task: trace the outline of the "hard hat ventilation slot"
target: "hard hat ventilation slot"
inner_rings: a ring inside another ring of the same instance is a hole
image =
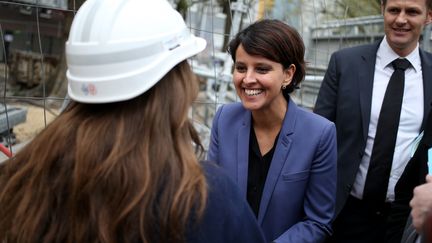
[[[169,50],[170,51],[175,49],[180,46],[180,39],[177,37],[175,37],[167,41],[163,42],[164,48],[165,46],[166,50]]]
[[[171,51],[181,46],[179,45],[181,44],[178,44],[174,46],[169,48],[168,50]]]

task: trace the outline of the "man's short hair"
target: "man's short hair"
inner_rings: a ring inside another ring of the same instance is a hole
[[[432,9],[432,0],[426,0],[427,9],[430,10]],[[382,5],[385,6],[387,1],[388,0],[381,0]]]

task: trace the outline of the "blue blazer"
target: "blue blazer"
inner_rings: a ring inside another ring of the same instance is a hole
[[[324,118],[298,107],[293,101],[289,100],[287,109],[263,191],[259,210],[258,221],[268,241],[301,243],[306,242],[323,242],[327,236],[331,234],[331,221],[334,214],[336,190],[336,161],[337,157],[335,128],[334,124]],[[220,106],[214,118],[208,155],[208,159],[219,164],[238,185],[242,194],[246,198],[247,188],[249,144],[251,124],[252,120],[251,112],[243,107],[241,102]]]

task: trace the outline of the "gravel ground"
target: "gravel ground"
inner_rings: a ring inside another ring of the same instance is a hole
[[[30,105],[13,105],[19,107],[25,107],[27,110],[26,122],[16,125],[13,129],[17,139],[17,143],[21,143],[30,140],[37,134],[45,128],[47,124],[48,124],[59,114],[58,110],[51,110],[51,112],[45,111],[43,107],[34,106]]]
[[[16,143],[12,148],[13,153],[15,153],[33,138],[49,124],[59,113],[58,109],[50,109],[50,111],[44,111],[43,107],[25,104],[12,104],[12,106],[17,107],[21,107],[27,109],[26,121],[13,127],[13,131],[17,139]],[[4,161],[7,157],[2,153],[0,153],[0,162]]]

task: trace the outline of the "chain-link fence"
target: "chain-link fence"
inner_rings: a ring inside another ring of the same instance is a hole
[[[330,0],[170,0],[171,4],[181,12],[192,32],[206,39],[208,43],[206,50],[191,60],[194,71],[201,79],[201,93],[191,109],[191,116],[194,120],[203,140],[204,145],[208,144],[211,121],[218,105],[238,100],[231,81],[232,63],[224,48],[230,37],[243,27],[260,18],[276,18],[288,23],[298,29],[304,40],[306,46],[307,76],[300,89],[293,94],[294,101],[305,107],[312,108],[315,102],[316,95],[330,56],[336,50],[349,46],[376,41],[383,36],[382,17],[371,7],[369,16],[349,18],[348,13],[355,7],[348,4],[355,1]],[[61,108],[67,100],[66,94],[67,86],[64,46],[72,20],[76,11],[85,0],[19,0],[15,1],[0,1],[0,142],[14,152],[31,139],[61,112]],[[430,27],[425,30],[422,47],[430,51]],[[370,4],[372,0],[358,0],[366,4]]]

